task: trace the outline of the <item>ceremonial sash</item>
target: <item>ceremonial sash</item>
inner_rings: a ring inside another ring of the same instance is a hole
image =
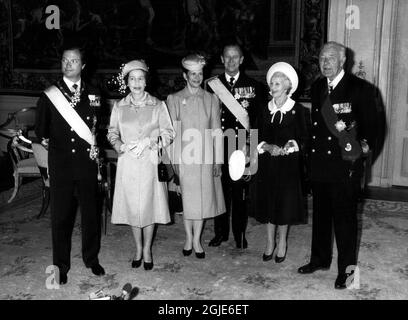
[[[95,145],[95,139],[91,132],[89,128],[75,110],[66,99],[63,94],[57,87],[53,85],[45,90],[45,93],[61,115],[78,135],[92,146]]]
[[[239,121],[248,132],[250,130],[249,117],[247,112],[233,96],[231,93],[223,84],[217,77],[216,77],[208,81],[208,84],[223,103]]]

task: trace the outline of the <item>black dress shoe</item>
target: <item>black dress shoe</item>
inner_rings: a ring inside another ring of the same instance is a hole
[[[283,257],[279,257],[277,254],[275,257],[275,262],[277,263],[281,263],[285,260],[287,251],[287,247],[286,247],[284,256]]]
[[[182,251],[184,256],[190,256],[192,253],[192,249],[188,250],[183,249]]]
[[[263,253],[263,258],[262,256],[263,261],[270,261],[272,259],[274,251],[275,251],[276,247],[276,242],[273,250],[271,254],[269,255],[265,255],[267,254]]]
[[[99,264],[97,264],[91,267],[92,274],[93,273],[95,275],[100,276],[105,275],[105,271],[103,267]]]
[[[350,275],[352,275],[352,273],[341,273],[340,275],[339,273],[335,281],[335,289],[346,289],[347,287],[347,280]]]
[[[225,241],[229,240],[221,236],[217,236],[215,237],[209,242],[209,246],[216,247],[220,246],[223,241]]]
[[[59,284],[62,285],[66,284],[67,282],[67,274],[65,273],[60,273],[59,278]]]
[[[134,268],[138,268],[140,267],[142,262],[142,258],[138,259],[140,260],[132,260],[131,267]]]
[[[266,262],[267,261],[271,260],[273,255],[273,251],[270,255],[265,255],[267,254],[263,253],[262,260]]]
[[[199,259],[204,259],[205,257],[205,252],[204,251],[202,252],[195,252],[196,257]]]
[[[314,272],[318,270],[327,270],[331,267],[329,266],[321,265],[319,264],[309,263],[303,266],[298,269],[298,273],[305,274],[309,274]]]
[[[144,269],[146,270],[150,270],[152,269],[154,264],[153,265],[153,261],[149,262],[144,262]]]

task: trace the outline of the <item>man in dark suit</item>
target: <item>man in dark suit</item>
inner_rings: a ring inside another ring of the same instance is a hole
[[[219,246],[223,241],[227,241],[229,236],[229,218],[231,213],[232,219],[232,230],[237,248],[247,248],[248,244],[245,235],[248,219],[247,207],[248,187],[248,182],[242,179],[235,181],[230,178],[228,167],[228,160],[233,150],[241,150],[246,147],[249,139],[249,132],[246,133],[246,139],[238,139],[239,131],[246,130],[241,122],[230,110],[226,105],[222,104],[221,109],[221,123],[225,138],[224,141],[224,163],[222,167],[222,181],[223,189],[226,205],[226,213],[215,217],[214,224],[215,237],[209,242],[209,246]],[[225,68],[225,72],[217,77],[222,83],[232,94],[239,103],[241,107],[245,109],[248,115],[250,124],[253,129],[260,98],[260,88],[259,83],[247,76],[242,72],[240,72],[240,68],[244,60],[243,52],[239,45],[235,43],[231,43],[224,46],[221,60]],[[231,146],[227,136],[231,136],[236,143],[235,148]]]
[[[357,206],[360,189],[360,183],[363,173],[363,157],[375,143],[376,120],[375,95],[371,85],[356,76],[344,72],[344,66],[346,59],[346,50],[344,46],[335,42],[328,42],[321,50],[319,60],[321,72],[324,77],[316,81],[312,87],[312,106],[311,115],[312,121],[311,136],[311,175],[313,199],[313,221],[311,259],[309,263],[299,268],[298,272],[302,274],[308,274],[320,269],[329,269],[332,258],[332,230],[333,224],[338,254],[338,275],[335,282],[335,289],[344,289],[354,279],[353,272],[357,263]]]
[[[60,67],[64,76],[40,96],[37,105],[36,127],[35,131],[37,136],[48,144],[49,154],[50,197],[52,232],[53,264],[59,268],[59,284],[65,284],[70,266],[71,239],[74,225],[78,199],[81,215],[82,251],[82,257],[86,267],[91,269],[94,274],[99,276],[105,274],[103,267],[99,264],[98,255],[100,249],[101,227],[101,219],[97,207],[97,164],[90,156],[90,151],[96,149],[80,137],[77,132],[62,114],[59,108],[64,105],[68,108],[73,108],[79,116],[79,120],[90,133],[91,129],[95,134],[96,119],[96,109],[99,105],[99,92],[81,79],[81,73],[85,66],[85,58],[84,53],[78,46],[64,48]],[[59,103],[55,103],[57,94],[62,99]]]

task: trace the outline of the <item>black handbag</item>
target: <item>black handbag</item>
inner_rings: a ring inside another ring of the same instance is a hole
[[[170,191],[168,192],[169,200],[169,209],[171,213],[180,212],[184,211],[183,210],[182,197],[180,193],[176,191]]]
[[[174,171],[172,166],[170,162],[167,164],[163,162],[163,147],[161,137],[160,135],[158,138],[158,157],[159,161],[158,166],[158,180],[161,182],[166,182],[170,181],[173,177],[174,175]]]

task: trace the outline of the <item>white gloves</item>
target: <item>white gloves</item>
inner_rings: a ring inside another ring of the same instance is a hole
[[[150,138],[146,137],[138,142],[135,147],[131,150],[132,154],[138,158],[141,156],[146,148],[150,147]]]
[[[263,154],[265,152],[269,152],[272,156],[276,156],[289,155],[290,153],[297,152],[299,151],[299,147],[296,141],[294,140],[289,140],[285,145],[283,148],[276,146],[278,145],[268,144],[264,141],[261,142],[257,147],[258,152],[259,154]]]
[[[122,153],[126,153],[131,152],[131,155],[137,157],[135,158],[140,158],[146,148],[150,147],[151,143],[150,138],[147,137],[141,140],[131,141],[128,143],[123,143],[120,147],[120,152]]]

